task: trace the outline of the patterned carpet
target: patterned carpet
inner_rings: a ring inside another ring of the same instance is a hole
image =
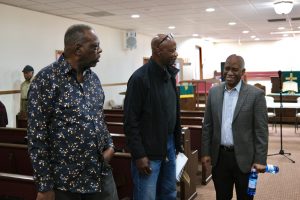
[[[283,125],[282,130],[283,145],[283,149],[285,153],[292,153],[288,158],[282,155],[268,156],[268,163],[273,164],[279,166],[279,173],[274,175],[275,174],[259,174],[256,193],[255,200],[300,200],[300,169],[299,165],[300,161],[300,129],[295,133],[294,125]],[[280,143],[280,128],[278,125],[276,133],[270,124],[269,129],[269,154],[279,153],[281,144]],[[206,186],[198,185],[197,190],[198,196],[194,199],[199,200],[215,200],[215,193],[213,183],[211,180]],[[293,159],[296,163],[293,163],[287,158]],[[232,200],[236,200],[235,196]]]

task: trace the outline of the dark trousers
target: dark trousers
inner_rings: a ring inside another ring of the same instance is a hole
[[[247,195],[247,190],[249,177],[249,173],[245,173],[241,172],[236,162],[234,150],[227,151],[229,150],[220,149],[219,155],[219,159],[216,166],[212,168],[212,177],[215,187],[217,200],[231,200],[233,196],[233,186],[235,186],[237,198],[237,200],[251,200],[254,198]]]
[[[113,177],[112,173],[110,172],[109,174],[103,177],[102,187],[102,191],[101,192],[93,193],[84,193],[86,194],[78,193],[74,193],[66,191],[56,190],[55,191],[55,200],[118,200],[118,197],[115,183]]]

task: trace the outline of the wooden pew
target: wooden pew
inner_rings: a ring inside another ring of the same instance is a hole
[[[203,117],[188,117],[182,116],[181,118],[180,116],[181,124],[184,125],[202,125]],[[105,116],[105,120],[108,124],[108,122],[112,122],[123,123],[123,115],[121,114],[106,114]]]
[[[6,185],[4,184],[14,186],[12,190],[21,191],[25,188],[31,188],[34,183],[30,181],[24,180],[20,177],[32,176],[33,174],[32,166],[28,154],[27,145],[23,144],[0,143],[0,159],[1,163],[0,168],[0,172],[4,174],[2,178],[0,175],[0,188],[2,189],[2,185]],[[116,152],[110,164],[113,169],[113,173],[118,190],[119,199],[123,199],[129,197],[131,200],[132,188],[132,183],[130,171],[130,166],[131,158],[129,153],[124,153]],[[11,190],[3,191],[1,190],[0,195],[6,196],[10,196],[10,195],[30,200],[36,199],[32,197],[32,189],[27,189],[30,191],[31,196],[24,198],[24,195],[27,195],[27,193],[12,193]],[[5,174],[14,174],[20,178],[18,179],[12,179],[6,177]],[[114,138],[118,137],[126,139],[124,135],[118,136],[114,133]],[[34,197],[36,196],[36,192],[34,189]]]
[[[131,157],[130,153],[126,153],[116,152],[114,156],[110,163],[112,167],[114,178],[116,185],[118,193],[118,195],[120,200],[124,199],[128,199],[129,200],[133,198],[133,183],[131,175]]]
[[[183,139],[183,143],[185,154],[188,158],[188,161],[185,167],[185,171],[186,171],[189,177],[189,183],[187,180],[181,179],[180,184],[180,199],[183,200],[188,200],[193,199],[197,196],[196,187],[197,178],[198,164],[198,151],[196,150],[192,151],[191,148],[191,143],[190,132],[189,128],[185,127],[182,129]]]
[[[4,199],[9,197],[14,199],[27,200],[32,200],[36,198],[37,190],[32,176],[22,175],[19,174],[5,173],[0,172],[0,199]]]
[[[204,112],[199,110],[181,110],[180,113],[181,111],[181,116],[190,117],[204,117]],[[104,114],[104,115],[109,114],[115,114],[122,115],[124,114],[124,110],[122,109],[105,109],[103,110]]]
[[[122,114],[105,114],[104,117],[106,122],[119,122],[123,123],[123,119],[124,115]]]
[[[27,145],[23,144],[4,143],[0,143],[0,157],[1,163],[0,168],[0,172],[10,173],[26,175],[32,175],[33,173],[31,162],[29,158],[27,147]]]
[[[115,148],[116,151],[119,152],[129,152],[126,147],[126,136],[124,134],[114,133],[110,133],[111,137],[112,137]]]
[[[123,123],[121,122],[106,122],[107,127],[109,132],[111,133],[115,133],[124,134],[124,130]]]
[[[105,109],[103,110],[104,114],[104,115],[109,114],[122,114],[123,115],[124,114],[124,110],[122,109]]]
[[[204,117],[204,112],[199,110],[182,110],[180,111],[181,115],[181,116],[186,117]]]
[[[183,117],[179,118],[181,119],[181,124],[182,126],[189,125],[200,125],[198,126],[202,125],[203,118],[201,117]]]
[[[201,182],[204,186],[205,185],[212,179],[211,172],[212,167],[206,168],[201,164],[201,152],[202,134],[202,126],[189,126],[191,142],[191,150],[198,150],[198,160],[201,165]]]
[[[26,139],[25,138],[27,135],[27,129],[25,128],[11,128],[5,127],[7,128],[1,127],[0,128],[0,143],[11,143],[20,144],[24,144],[26,143]]]

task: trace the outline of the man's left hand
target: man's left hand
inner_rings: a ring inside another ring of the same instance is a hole
[[[110,162],[110,161],[112,158],[114,154],[114,149],[111,147],[107,148],[104,152],[103,150],[103,157],[106,162]]]

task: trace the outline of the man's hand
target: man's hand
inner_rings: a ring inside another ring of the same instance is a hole
[[[114,154],[114,149],[111,147],[107,148],[104,152],[103,150],[103,158],[106,162],[110,162],[110,161],[112,158]]]
[[[149,163],[150,165],[150,162],[148,158],[149,157],[142,157],[144,158],[137,159],[136,162],[136,166],[138,170],[141,174],[148,175],[150,175],[152,171],[152,168],[151,170]]]
[[[264,173],[266,169],[266,165],[258,164],[259,163],[254,163],[252,166],[252,168],[255,168],[258,173]]]
[[[38,191],[36,200],[55,200],[55,194],[53,190],[44,192],[39,192]]]
[[[204,156],[201,158],[202,166],[204,166],[207,170],[208,168],[211,164],[211,157],[209,156]]]

